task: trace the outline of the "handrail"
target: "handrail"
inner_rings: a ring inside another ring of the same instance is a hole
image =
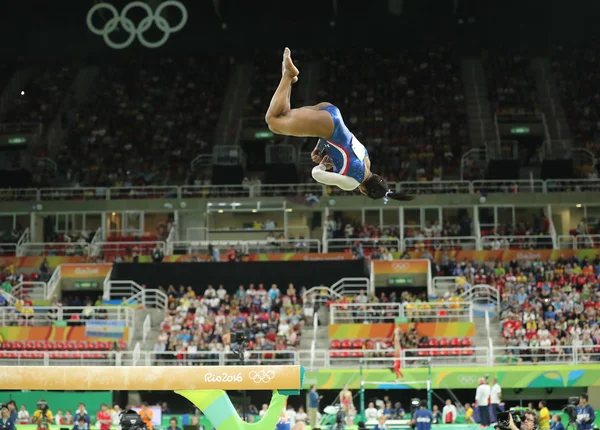
[[[437,250],[449,250],[459,248],[466,250],[476,250],[479,242],[476,236],[457,236],[435,237],[426,237],[424,236],[419,238],[412,236],[414,237],[406,237],[403,241],[404,246],[403,250],[411,248],[436,249]]]
[[[420,319],[438,321],[443,321],[447,320],[454,321],[460,320],[465,321],[472,321],[472,302],[462,301],[449,301],[445,302],[399,303],[331,303],[330,308],[330,324],[394,322],[397,317],[406,317],[410,319]]]
[[[46,295],[45,299],[48,300],[52,299],[52,297],[60,284],[61,276],[61,266],[59,265],[60,266],[56,267],[50,278],[47,283]]]
[[[122,299],[126,300],[128,304],[140,303],[147,308],[156,308],[166,311],[168,303],[168,296],[160,290],[156,289],[150,289],[142,288],[140,285],[133,281],[109,281],[103,285],[105,289],[104,294],[104,300],[118,299]],[[105,292],[108,287],[108,294]]]
[[[311,343],[310,367],[311,371],[314,368],[315,354],[317,338],[318,326],[318,312],[314,312],[313,317],[313,339]]]
[[[108,200],[131,199],[186,198],[230,197],[246,198],[265,197],[302,196],[313,194],[319,196],[326,195],[326,186],[313,183],[301,183],[299,184],[276,184],[217,186],[170,186],[124,187],[52,188],[39,189],[31,188],[8,188],[0,189],[0,201],[41,201],[72,200]],[[532,180],[504,180],[444,181],[419,182],[407,181],[394,183],[394,188],[419,194],[446,194],[450,193],[477,194],[482,187],[489,192],[511,193],[520,192],[535,192],[542,193],[572,191],[581,192],[590,191],[600,191],[600,179],[550,179],[548,180],[534,180],[532,186]]]
[[[151,328],[151,319],[150,314],[148,314],[145,319],[143,323],[142,330],[142,338],[144,343],[146,342],[149,332],[150,334]]]
[[[140,342],[137,342],[132,352],[132,366],[137,366],[141,356],[141,347]]]
[[[215,246],[221,249],[232,246],[240,249],[243,254],[278,252],[276,251],[287,252],[294,251],[306,252],[310,251],[320,253],[322,249],[320,240],[316,239],[277,239],[272,241],[268,240],[239,240],[185,241],[167,241],[167,255],[180,254],[182,250],[187,254],[206,254],[210,245]],[[252,232],[263,232],[267,235],[270,230],[248,230]]]

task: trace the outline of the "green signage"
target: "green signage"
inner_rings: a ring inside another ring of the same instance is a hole
[[[413,278],[408,276],[399,276],[395,277],[390,277],[388,280],[388,285],[391,286],[397,286],[412,285],[413,283]]]
[[[27,142],[27,139],[24,137],[9,137],[8,139],[8,143],[11,144],[23,144]]]
[[[529,134],[530,132],[530,128],[525,126],[520,126],[518,127],[512,127],[510,131],[511,131],[511,134]]]
[[[275,134],[270,131],[260,131],[255,133],[255,138],[258,139],[269,139],[273,137],[274,135]]]
[[[76,281],[75,280],[74,285],[76,289],[98,289],[99,287],[99,283],[95,281]]]

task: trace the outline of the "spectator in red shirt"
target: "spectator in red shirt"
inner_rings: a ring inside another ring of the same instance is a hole
[[[28,306],[32,307],[33,305],[33,303],[30,297],[28,295],[24,297],[23,304],[24,306]]]
[[[237,253],[233,245],[226,251],[226,254],[228,261],[232,262],[236,261],[237,257]]]
[[[98,426],[100,430],[110,430],[110,429],[112,422],[112,418],[110,414],[107,410],[107,406],[106,404],[102,404],[101,406],[101,410],[97,412],[97,426]]]

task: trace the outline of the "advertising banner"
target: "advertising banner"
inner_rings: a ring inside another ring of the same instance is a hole
[[[452,322],[438,323],[433,322],[429,323],[391,324],[393,323],[370,324],[330,324],[328,327],[330,339],[390,339],[394,329],[397,325],[405,333],[414,327],[420,337],[425,336],[432,338],[447,337],[445,338],[464,337],[471,337],[475,335],[475,325],[471,322]]]
[[[593,259],[599,251],[596,249],[562,250],[539,249],[541,250],[500,250],[478,251],[466,251],[460,250],[425,252],[410,252],[411,258],[422,258],[426,254],[433,255],[435,261],[439,263],[444,252],[445,252],[449,259],[453,259],[458,262],[466,260],[480,262],[486,262],[492,260],[508,263],[514,259],[519,262],[541,260],[541,261],[550,260],[555,260],[561,257],[569,258],[575,256],[581,260],[586,257]]]
[[[113,336],[106,336],[99,334],[98,336],[88,337],[86,333],[86,327],[81,326],[71,327],[41,326],[39,327],[0,327],[0,334],[4,341],[50,340],[55,341],[59,340],[64,341],[75,341],[98,340],[109,341],[120,340],[124,340],[128,339],[129,329],[125,326],[119,339]]]
[[[78,390],[148,390],[155,391],[200,390],[300,390],[305,370],[300,366],[248,366],[196,366],[191,373],[189,366],[112,366],[109,372],[106,366],[86,366],[85,371],[78,376],[76,384]],[[51,371],[46,366],[0,366],[0,379],[4,390],[20,389],[25,390],[72,390],[74,386],[73,373],[75,369],[71,366],[52,366]]]
[[[112,268],[112,264],[100,263],[96,264],[91,263],[87,264],[61,264],[61,278],[66,279],[84,279],[105,278]]]
[[[85,327],[85,335],[89,338],[100,338],[123,339],[125,332],[125,321],[94,320],[87,320]]]
[[[375,283],[375,287],[406,287],[417,286],[421,287],[427,285],[427,277],[429,269],[429,260],[423,260],[413,259],[415,260],[372,261],[371,268]]]
[[[432,367],[431,374],[431,389],[477,389],[477,379],[488,373],[490,378],[498,378],[498,383],[504,388],[547,388],[600,386],[600,365],[578,365],[576,369],[569,365],[532,365],[481,367]],[[395,383],[396,377],[391,369],[363,369],[363,380],[368,383],[368,381],[379,381],[368,385],[370,389],[386,389],[393,383],[395,388],[408,389],[426,389],[426,383],[428,376],[428,368],[403,368],[405,382],[400,382],[400,387]],[[351,369],[325,369],[315,372],[307,372],[303,388],[308,389],[312,384],[316,384],[319,389],[341,389],[347,383],[350,389],[357,390],[360,386],[360,373],[357,368]]]

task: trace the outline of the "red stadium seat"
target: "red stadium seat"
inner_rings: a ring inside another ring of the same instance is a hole
[[[352,344],[351,340],[347,339],[343,339],[341,343],[341,349],[347,350],[352,348]]]
[[[441,338],[439,341],[439,346],[443,348],[445,348],[449,346],[450,344],[448,339],[446,338]]]
[[[436,339],[430,339],[428,345],[428,347],[433,348],[437,348],[439,344],[438,340]]]
[[[465,347],[469,347],[472,346],[472,342],[471,338],[463,338],[461,341],[461,346]]]
[[[13,341],[4,341],[2,344],[2,348],[6,350],[11,350],[15,348],[14,343]]]
[[[453,347],[460,347],[461,345],[460,339],[458,338],[454,338],[450,340],[450,346]]]
[[[333,339],[330,344],[330,347],[333,349],[340,349],[341,345],[341,344],[340,340],[336,339]]]
[[[54,342],[54,348],[57,350],[64,350],[65,348],[65,342],[61,340],[59,340]]]
[[[364,341],[361,339],[355,339],[352,343],[352,348],[355,349],[362,349],[364,346]]]

